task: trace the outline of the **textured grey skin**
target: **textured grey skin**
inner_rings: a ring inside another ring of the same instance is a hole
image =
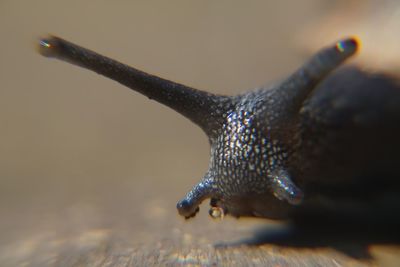
[[[110,59],[56,37],[41,40],[40,51],[45,56],[55,57],[92,70],[117,81],[149,97],[174,109],[201,127],[209,138],[211,153],[209,169],[202,179],[177,205],[178,213],[187,218],[195,216],[202,201],[211,198],[211,216],[221,216],[228,213],[234,216],[254,216],[281,219],[289,217],[293,212],[315,206],[336,209],[346,209],[348,197],[363,202],[370,191],[368,179],[389,175],[381,183],[389,183],[382,192],[394,185],[392,176],[398,177],[400,163],[395,153],[400,147],[398,139],[400,119],[397,105],[400,101],[399,90],[384,78],[385,86],[381,91],[382,78],[369,75],[355,69],[340,70],[326,77],[357,50],[357,42],[353,39],[346,39],[322,50],[287,79],[270,88],[261,88],[236,96],[222,96],[204,92],[153,76]]]

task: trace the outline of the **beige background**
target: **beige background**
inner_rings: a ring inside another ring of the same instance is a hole
[[[157,262],[204,264],[247,261],[241,253],[249,254],[253,265],[263,265],[267,262],[290,263],[294,258],[300,264],[308,265],[309,261],[333,266],[337,263],[368,264],[370,259],[360,261],[331,247],[295,249],[266,244],[255,248],[240,248],[217,253],[214,244],[236,242],[253,236],[255,228],[280,226],[265,220],[243,219],[237,220],[228,218],[221,222],[214,222],[207,216],[208,204],[202,206],[196,218],[187,222],[177,215],[175,203],[202,177],[208,166],[209,148],[205,135],[187,120],[171,110],[98,75],[65,63],[41,57],[35,50],[38,38],[49,33],[56,35],[156,75],[201,89],[219,93],[232,94],[275,81],[287,75],[304,61],[312,51],[354,31],[371,42],[364,42],[365,51],[373,51],[374,62],[389,50],[376,44],[375,35],[362,26],[374,19],[370,3],[366,1],[339,1],[335,4],[328,0],[284,1],[187,1],[104,1],[0,0],[0,262],[0,266],[93,265],[141,261],[151,265]],[[369,249],[376,260],[386,263],[396,262],[397,249],[377,246]],[[393,13],[393,1],[382,1],[380,14]],[[392,47],[392,39],[385,45]],[[389,69],[396,69],[396,61]]]

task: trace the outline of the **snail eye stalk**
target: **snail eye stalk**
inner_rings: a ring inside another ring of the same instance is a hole
[[[75,44],[55,36],[50,36],[39,40],[38,52],[47,57],[59,59],[90,70],[121,83],[131,89],[142,94],[175,110],[201,127],[208,135],[212,134],[214,129],[221,124],[222,118],[222,113],[231,106],[231,98],[213,94],[192,88],[139,70]],[[219,112],[214,112],[218,106]]]

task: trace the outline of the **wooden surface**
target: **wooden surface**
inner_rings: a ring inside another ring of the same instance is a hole
[[[222,221],[213,221],[207,214],[208,204],[204,203],[199,214],[193,220],[185,221],[177,215],[175,204],[206,171],[209,157],[209,146],[203,133],[189,122],[172,111],[99,76],[67,64],[46,59],[36,53],[34,45],[40,35],[52,33],[154,74],[198,88],[218,93],[232,94],[278,80],[302,64],[309,54],[296,40],[311,26],[317,25],[335,7],[335,18],[342,22],[344,14],[351,20],[358,11],[358,5],[366,5],[368,16],[380,15],[372,21],[393,17],[395,1],[352,1],[337,5],[328,0],[286,1],[188,1],[184,0],[158,1],[93,1],[1,0],[0,8],[0,266],[261,266],[399,266],[400,250],[395,231],[380,228],[347,230],[312,225],[305,230],[289,232],[280,224],[264,220],[226,218]],[[314,36],[321,45],[336,41],[336,35],[351,31],[348,23],[335,28],[331,24],[320,32],[308,31],[310,37],[301,40],[314,51]],[[382,35],[377,39],[372,32],[362,31],[374,45],[374,56],[386,52]],[[369,17],[357,16],[356,26],[369,30]],[[382,16],[374,10],[390,2],[389,16]],[[378,30],[393,38],[398,29]],[[326,32],[335,33],[335,40],[321,38],[332,35]],[[368,52],[369,42],[362,45]],[[391,39],[387,44],[399,44]],[[400,57],[384,54],[392,59]]]
[[[2,231],[2,244],[0,248],[0,266],[7,266],[396,266],[400,261],[399,237],[396,231],[381,228],[365,229],[356,227],[349,230],[333,226],[325,227],[313,225],[301,230],[290,229],[287,225],[262,219],[235,219],[227,217],[222,220],[215,221],[208,216],[205,204],[196,218],[186,221],[178,216],[173,205],[173,192],[159,196],[160,190],[144,185],[141,189],[121,188],[116,195],[87,200],[68,201],[63,203],[32,204],[15,212],[10,211],[0,224]],[[139,196],[141,190],[151,192],[148,197]],[[134,195],[121,197],[128,191],[132,191]],[[135,195],[141,199],[143,205],[138,205]]]

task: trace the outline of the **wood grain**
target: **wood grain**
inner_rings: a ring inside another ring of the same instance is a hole
[[[314,225],[310,227],[294,228],[282,223],[259,219],[242,219],[227,218],[215,221],[211,219],[205,211],[205,205],[196,218],[186,221],[178,216],[171,203],[173,199],[150,195],[148,199],[142,199],[143,203],[150,202],[141,206],[133,206],[119,202],[120,197],[114,197],[115,201],[84,201],[80,199],[76,204],[69,200],[62,204],[56,201],[54,205],[30,207],[21,213],[9,212],[0,224],[3,235],[0,251],[0,266],[378,266],[395,266],[400,260],[400,246],[394,232],[371,229],[371,231],[339,228]],[[9,232],[5,231],[8,224]]]

